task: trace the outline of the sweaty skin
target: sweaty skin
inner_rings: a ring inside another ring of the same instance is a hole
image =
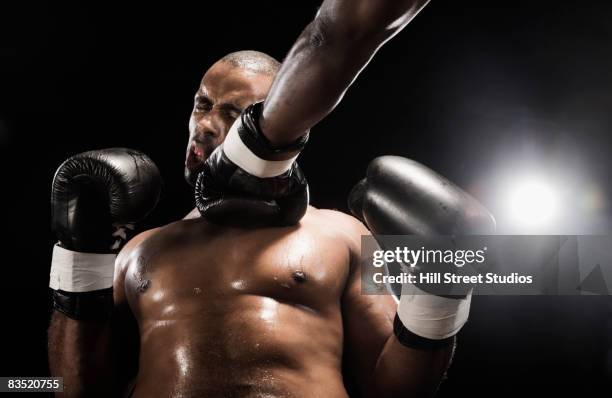
[[[369,233],[357,220],[342,213],[310,207],[298,226],[287,228],[241,229],[219,226],[203,221],[195,209],[183,220],[141,234],[130,241],[117,258],[114,287],[116,308],[131,315],[121,315],[123,332],[137,331],[140,350],[132,397],[347,397],[345,376],[366,371],[362,381],[370,380],[378,356],[391,333],[396,301],[388,296],[361,296],[358,273],[360,235]],[[185,178],[191,182],[206,158],[224,139],[233,121],[247,105],[265,98],[274,76],[233,66],[221,61],[212,66],[205,75],[196,94],[189,126],[190,133],[185,165]],[[362,320],[369,312],[360,310],[360,305],[372,310],[366,333],[354,327],[352,333],[346,331],[352,320]],[[345,356],[345,345],[361,344],[352,356]],[[134,346],[125,356],[139,352]]]
[[[238,229],[211,225],[192,212],[186,219],[140,235],[129,242],[117,258],[114,287],[115,309],[111,321],[87,322],[73,320],[55,310],[49,331],[49,362],[52,375],[64,376],[64,393],[58,395],[69,397],[119,396],[118,391],[132,390],[133,397],[306,397],[323,398],[348,397],[416,397],[433,396],[452,358],[452,345],[434,350],[410,348],[398,342],[392,330],[397,301],[389,295],[362,295],[359,268],[360,236],[369,233],[356,219],[338,212],[310,208],[298,226],[290,228]],[[381,45],[401,30],[429,0],[324,0],[315,20],[306,28],[286,58],[280,71],[257,55],[246,62],[216,62],[205,75],[196,96],[189,124],[189,138],[185,163],[185,179],[193,185],[204,161],[223,140],[236,117],[250,104],[266,99],[259,126],[272,145],[283,145],[297,139],[332,110]]]
[[[285,228],[241,229],[222,227],[197,219],[183,220],[139,235],[126,246],[118,258],[115,286],[117,304],[126,300],[138,324],[140,339],[139,367],[133,397],[169,396],[180,397],[348,397],[343,383],[342,368],[344,331],[342,310],[352,267],[357,268],[359,233],[351,235],[345,231],[358,231],[357,221],[339,212],[310,208],[299,226]],[[382,328],[389,335],[395,308],[395,302],[387,296],[375,300],[388,309]]]
[[[452,347],[431,351],[408,348],[400,344],[391,330],[397,304],[389,295],[361,295],[360,236],[370,232],[353,217],[334,211],[310,208],[298,226],[287,228],[240,229],[217,226],[203,221],[195,209],[183,220],[138,235],[125,246],[116,261],[114,288],[115,309],[110,321],[77,321],[54,310],[49,331],[49,362],[51,374],[64,377],[64,392],[56,395],[64,397],[169,397],[361,397],[416,397],[433,395],[450,361]],[[235,118],[247,105],[265,98],[273,79],[273,74],[263,73],[219,61],[207,71],[197,92],[189,125],[190,131],[185,166],[185,179],[193,181],[206,157],[222,142]]]

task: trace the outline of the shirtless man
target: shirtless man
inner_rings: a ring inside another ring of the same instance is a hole
[[[380,397],[432,396],[450,363],[455,335],[466,320],[469,300],[441,299],[442,312],[451,322],[420,325],[405,303],[399,307],[393,295],[361,295],[360,264],[360,237],[370,233],[359,220],[339,212],[308,207],[303,217],[291,225],[262,227],[228,225],[207,221],[206,208],[180,221],[141,233],[128,242],[115,259],[106,249],[109,239],[101,237],[109,228],[96,228],[102,217],[90,222],[94,207],[82,201],[54,209],[54,215],[65,212],[88,220],[66,227],[54,252],[51,282],[56,307],[48,334],[51,374],[64,377],[64,396],[193,397],[345,397],[349,395]],[[251,104],[266,99],[257,121],[269,143],[278,148],[294,142],[333,109],[351,83],[381,45],[399,31],[420,11],[427,1],[401,0],[327,0],[293,47],[278,74],[275,63],[262,54],[247,52],[231,54],[213,65],[203,77],[190,122],[190,139],[186,163],[186,178],[194,184],[216,148],[220,148],[237,117]],[[135,198],[140,190],[156,182],[155,169],[143,155],[105,152],[81,156],[76,163],[103,163],[101,174],[117,176],[116,169],[129,168],[116,183],[138,193],[115,199],[116,207],[131,207],[129,218],[139,220],[150,207],[155,188]],[[114,233],[114,248],[123,243],[125,235]],[[109,258],[116,265],[110,286],[108,268]],[[377,215],[363,207],[365,219],[377,220]],[[125,156],[133,158],[136,166],[126,166]],[[89,272],[85,277],[75,278],[83,268]],[[63,178],[66,174],[61,167],[57,174]],[[88,201],[95,201],[97,195],[88,195]],[[54,183],[54,190],[66,189]],[[383,216],[378,225],[386,224]]]

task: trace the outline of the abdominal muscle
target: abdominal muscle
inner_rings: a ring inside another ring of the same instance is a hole
[[[175,301],[165,306],[154,305],[160,310],[156,316],[145,316],[140,326],[141,339],[140,364],[133,397],[343,397],[347,396],[342,380],[341,368],[342,348],[342,325],[338,303],[322,312],[273,298],[242,293],[233,297],[204,297],[200,300]]]

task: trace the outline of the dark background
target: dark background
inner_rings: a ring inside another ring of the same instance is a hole
[[[200,78],[208,66],[228,52],[244,49],[260,50],[282,59],[299,33],[314,15],[319,1],[203,2],[195,5],[177,1],[162,4],[107,1],[1,4],[0,9],[0,156],[3,220],[2,322],[3,338],[0,376],[41,376],[47,374],[45,333],[49,317],[48,274],[53,236],[49,227],[49,189],[54,170],[69,155],[95,148],[122,146],[140,149],[152,157],[163,173],[166,191],[150,223],[156,226],[182,217],[193,204],[192,192],[182,179],[188,117]],[[557,230],[550,233],[610,233],[612,185],[610,181],[612,138],[612,3],[601,1],[562,1],[466,2],[435,0],[401,34],[385,46],[359,78],[337,110],[313,130],[311,142],[300,160],[309,177],[313,205],[346,210],[345,199],[352,185],[362,177],[368,160],[380,154],[397,154],[421,161],[468,189],[494,211],[498,208],[493,194],[487,194],[500,164],[511,169],[529,163],[567,172],[566,189],[579,193],[586,178],[599,194],[597,208],[576,223],[576,209],[568,208]],[[608,396],[612,377],[612,305],[609,297],[475,297],[470,321],[461,334],[455,361],[441,395],[554,395],[575,392],[583,396]]]

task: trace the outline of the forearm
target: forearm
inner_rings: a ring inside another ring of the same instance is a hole
[[[72,397],[112,396],[112,372],[110,342],[110,321],[106,320],[94,321],[81,321],[72,319],[57,311],[54,310],[48,334],[49,364],[51,375],[64,378],[64,393],[57,396]]]
[[[383,0],[374,2],[370,0],[328,0],[323,3],[316,17],[301,34],[284,61],[266,100],[260,122],[263,132],[272,143],[280,145],[296,140],[335,108],[351,84],[384,42],[400,31],[425,5],[429,0]]]
[[[396,397],[430,397],[435,394],[450,364],[454,350],[454,341],[442,347],[433,349],[425,349],[411,348],[401,344],[393,334],[387,341],[374,370],[372,390],[368,395],[372,396],[389,398]]]
[[[48,335],[49,364],[52,375],[64,378],[64,397],[118,396],[112,391],[122,386],[122,367],[131,360],[133,351],[121,350],[122,335],[137,333],[137,328],[128,307],[124,286],[126,268],[124,260],[118,261],[117,251],[122,248],[122,259],[128,258],[126,247],[130,247],[132,231],[138,220],[142,220],[155,206],[162,186],[158,168],[145,154],[125,148],[111,148],[85,152],[72,156],[60,165],[53,179],[51,199],[52,209],[52,227],[58,241],[53,250],[49,280],[54,309]],[[125,226],[132,223],[132,229]]]

